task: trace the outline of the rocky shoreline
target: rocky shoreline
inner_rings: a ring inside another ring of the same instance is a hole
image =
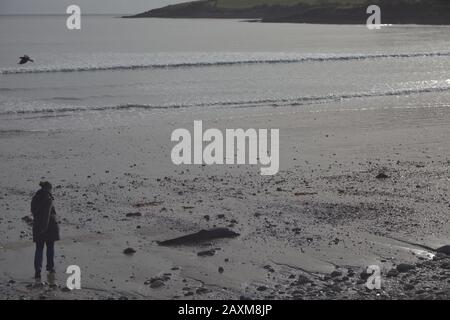
[[[204,211],[199,196],[208,195],[214,198],[221,197],[222,192],[214,193],[196,190],[194,186],[212,186],[221,184],[237,198],[247,198],[250,204],[248,211],[255,211],[252,216],[238,216],[233,213],[197,216],[203,223],[211,228],[172,239],[164,235],[153,245],[172,248],[176,254],[191,253],[197,263],[208,265],[212,260],[217,267],[209,278],[233,276],[233,269],[238,266],[239,248],[230,249],[229,241],[258,243],[259,239],[266,243],[280,241],[296,248],[300,260],[308,260],[304,253],[310,251],[327,256],[335,250],[338,256],[346,257],[345,251],[358,249],[363,253],[371,248],[365,240],[336,230],[344,225],[351,224],[353,232],[362,232],[366,223],[380,225],[380,230],[372,230],[388,240],[390,230],[383,230],[384,221],[405,231],[427,227],[413,223],[417,217],[397,204],[385,209],[383,200],[395,196],[387,193],[386,186],[411,185],[424,168],[424,164],[400,163],[381,173],[378,165],[369,171],[338,176],[323,176],[315,181],[304,178],[305,191],[300,192],[290,189],[302,176],[299,170],[288,171],[277,179],[256,183],[252,188],[247,189],[230,176],[199,175],[185,176],[186,172],[178,176],[159,178],[152,182],[140,176],[128,176],[118,181],[119,186],[132,189],[148,188],[161,190],[161,198],[148,202],[137,202],[132,205],[138,212],[126,212],[113,219],[119,222],[126,223],[139,233],[145,224],[153,224],[151,216],[158,215],[159,225],[165,224],[176,230],[181,230],[185,214],[194,215]],[[142,286],[155,293],[171,288],[172,299],[202,299],[221,298],[246,300],[257,299],[315,300],[328,299],[420,299],[433,300],[450,299],[450,245],[434,248],[419,244],[398,240],[384,245],[395,247],[402,242],[412,255],[412,259],[404,259],[392,252],[392,257],[380,258],[379,262],[381,285],[379,289],[369,289],[367,284],[373,273],[368,271],[369,259],[366,266],[359,266],[348,261],[326,261],[329,267],[327,272],[313,271],[293,263],[273,257],[266,257],[255,267],[265,281],[255,281],[241,291],[225,286],[213,285],[200,277],[185,274],[186,265],[175,265],[143,280]],[[153,296],[131,290],[104,289],[94,286],[83,287],[80,292],[67,290],[62,280],[59,284],[25,282],[18,280],[4,278],[0,286],[0,298],[7,299],[148,299]],[[365,189],[371,189],[375,197],[378,193],[382,198],[371,204],[370,196],[353,209],[335,200],[330,207],[326,200],[318,201],[317,195],[335,191],[339,197],[359,197]],[[263,191],[269,197],[284,197],[287,206],[274,210],[269,207],[260,213],[254,197]],[[123,250],[122,254],[132,259],[145,254],[145,247],[154,244],[138,245],[134,245]],[[65,194],[79,193],[76,185],[58,186],[59,198],[66,198]],[[171,190],[185,200],[174,204],[162,194]],[[430,167],[427,171],[437,182],[443,175]],[[101,215],[92,221],[91,215],[88,219],[94,228],[103,224]],[[314,228],[327,229],[329,225],[337,227],[321,233],[314,232]],[[31,221],[23,216],[22,225],[26,231]],[[420,195],[404,189],[401,193],[413,197]],[[301,217],[289,207],[300,206]],[[175,214],[174,208],[181,205],[183,214]],[[86,201],[86,210],[92,207],[94,201]],[[445,205],[445,199],[434,198],[436,202]],[[293,220],[288,227],[284,227],[286,219]],[[99,184],[93,190],[104,192]],[[243,235],[232,230],[246,230]],[[88,200],[96,194],[86,193]],[[390,216],[394,213],[398,218],[398,222]],[[448,163],[434,165],[447,167]],[[254,191],[255,196],[243,189]],[[325,185],[317,180],[329,181]],[[358,216],[360,221],[351,221]],[[100,234],[108,232],[103,228]],[[323,191],[319,186],[327,186]]]
[[[262,5],[246,8],[239,8],[237,9],[212,6],[209,1],[195,1],[193,2],[177,5],[172,5],[156,9],[130,16],[124,16],[124,18],[210,18],[233,19],[245,19],[252,22],[258,21],[262,22],[291,23],[334,24],[365,24],[368,16],[366,12],[367,6],[362,5],[358,5],[346,7],[326,6],[313,6],[301,4],[292,6],[268,5]],[[382,12],[382,24],[409,24],[432,25],[446,25],[450,24],[450,5],[443,2],[436,2],[436,4],[423,3],[411,4],[384,4],[381,6]]]
[[[233,299],[251,300],[256,296],[262,299],[309,300],[334,299],[346,300],[350,299],[357,300],[446,300],[450,299],[450,254],[438,253],[430,260],[420,259],[414,264],[400,264],[387,271],[381,273],[382,281],[382,286],[380,290],[368,288],[366,284],[371,274],[364,269],[352,268],[339,268],[328,274],[316,274],[305,272],[301,270],[293,270],[289,273],[284,275],[284,279],[272,288],[265,285],[256,286],[250,296],[242,295]],[[76,291],[72,292],[62,285],[51,285],[47,283],[30,284],[24,285],[12,280],[0,284],[0,298],[5,299],[35,300],[58,299],[74,299],[78,298]],[[129,300],[144,299],[147,297],[125,292],[104,291],[93,288],[84,288],[82,299],[102,299]],[[183,299],[196,296],[198,300],[214,290],[204,286],[186,285],[183,289],[183,296],[173,296],[174,299]],[[170,272],[144,281],[144,285],[155,290],[165,286],[166,282],[170,282],[172,276]],[[263,267],[267,273],[268,277],[279,272],[280,267],[286,267],[272,263]],[[219,273],[224,273],[224,268],[219,268]],[[174,271],[179,269],[173,267]]]

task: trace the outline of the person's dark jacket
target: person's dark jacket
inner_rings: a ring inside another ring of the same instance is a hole
[[[36,193],[33,198],[31,204],[31,210],[33,217],[33,242],[46,241],[56,241],[60,239],[59,233],[59,229],[58,224],[56,218],[56,212],[53,203],[53,197],[49,191],[43,189],[39,189]]]

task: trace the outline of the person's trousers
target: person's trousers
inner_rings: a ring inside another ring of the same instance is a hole
[[[34,261],[35,273],[40,274],[42,268],[43,256],[44,247],[46,244],[46,256],[47,260],[46,271],[50,271],[54,269],[54,241],[37,241],[36,244],[35,256]]]

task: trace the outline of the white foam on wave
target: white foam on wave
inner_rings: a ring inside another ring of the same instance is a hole
[[[432,80],[402,83],[396,88],[391,88],[388,90],[379,90],[373,91],[332,93],[323,95],[313,96],[283,97],[276,97],[267,99],[260,99],[216,101],[208,101],[186,104],[181,103],[153,104],[126,104],[101,106],[95,105],[90,106],[59,104],[47,101],[5,96],[0,94],[0,115],[21,114],[50,113],[60,114],[70,112],[77,113],[87,111],[98,111],[131,110],[174,109],[197,107],[247,107],[270,106],[278,107],[287,106],[298,106],[327,103],[352,99],[363,98],[398,96],[404,96],[425,93],[450,92],[450,79],[443,80]]]
[[[176,68],[222,66],[229,66],[243,64],[263,64],[286,63],[339,61],[365,60],[373,59],[435,57],[450,57],[450,52],[389,53],[372,54],[312,54],[290,53],[258,52],[249,53],[245,52],[201,52],[199,53],[160,53],[138,54],[120,54],[102,53],[78,55],[48,56],[36,57],[36,63],[14,68],[0,68],[0,75],[31,73],[74,72],[101,71],[133,70],[159,68]]]

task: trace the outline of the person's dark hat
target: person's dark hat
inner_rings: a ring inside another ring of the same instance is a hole
[[[52,189],[52,186],[50,182],[46,181],[41,181],[39,184],[40,187],[44,189]]]

